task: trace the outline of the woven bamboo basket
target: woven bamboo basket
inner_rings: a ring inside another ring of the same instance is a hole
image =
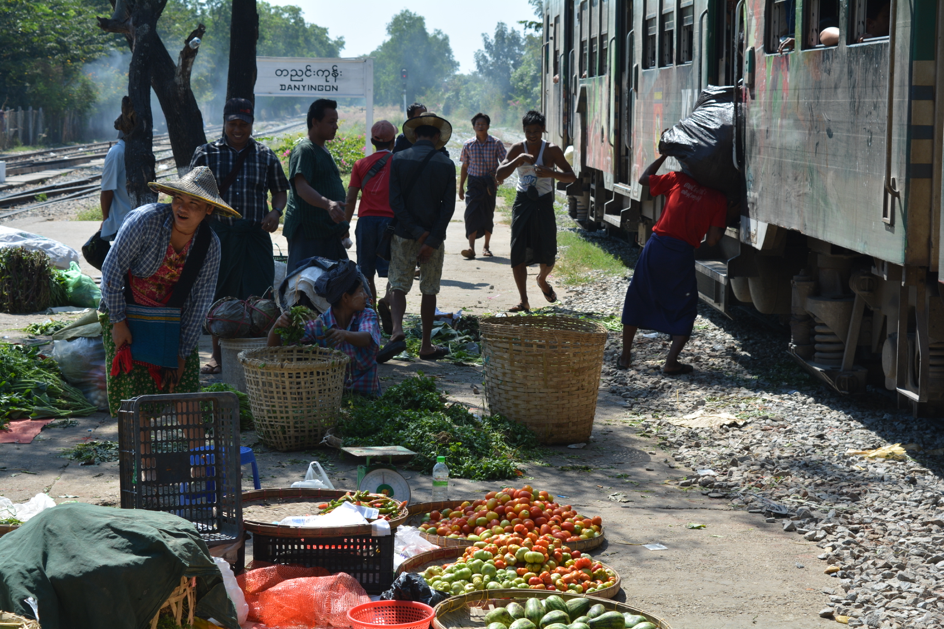
[[[480,629],[485,626],[484,618],[487,612],[498,607],[503,607],[512,602],[521,602],[529,598],[544,599],[552,595],[557,595],[567,599],[582,597],[590,600],[595,604],[601,604],[609,611],[615,611],[640,615],[646,618],[660,629],[671,629],[669,624],[654,614],[640,610],[628,604],[616,602],[598,597],[542,590],[522,590],[500,589],[479,591],[469,594],[452,597],[442,602],[434,608],[435,616],[433,622],[434,629]]]
[[[196,578],[181,577],[180,583],[173,591],[150,623],[150,629],[156,629],[162,612],[168,612],[178,625],[193,625],[196,597]]]
[[[603,326],[594,322],[563,316],[520,316],[516,317],[491,317],[480,320],[486,394],[490,410],[526,425],[535,433],[542,444],[567,444],[587,441],[592,431],[607,333]]]
[[[268,522],[244,520],[244,528],[248,531],[274,537],[307,538],[372,535],[372,525],[351,526],[330,528],[315,528],[282,526]],[[267,489],[242,492],[243,507],[256,503],[282,501],[294,502],[309,501],[320,503],[341,497],[347,492],[343,490],[335,490],[304,488],[290,488],[286,489]],[[404,523],[410,515],[406,503],[402,503],[396,516],[389,520],[391,531],[395,531],[396,527]]]
[[[30,619],[8,612],[0,611],[0,626],[4,629],[40,629],[40,625],[39,621]]]
[[[243,351],[238,356],[244,369],[247,391],[254,420],[262,441],[269,447],[281,451],[291,451],[315,447],[321,442],[328,430],[336,426],[339,418],[346,372],[351,359],[340,351],[312,346],[292,346],[288,347],[269,347]]]
[[[20,525],[0,525],[0,537],[8,533],[10,533],[19,528]]]
[[[429,565],[445,565],[451,563],[456,559],[464,554],[465,549],[458,547],[450,547],[427,551],[414,556],[401,563],[396,570],[396,576],[409,572],[423,572]],[[592,596],[600,598],[609,599],[615,596],[621,588],[621,576],[614,570],[616,580],[613,586],[593,593]],[[600,564],[605,568],[612,569],[605,564]],[[505,591],[525,591],[523,590],[501,590]]]

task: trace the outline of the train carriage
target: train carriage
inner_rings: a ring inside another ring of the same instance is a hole
[[[661,211],[662,199],[652,199],[635,180],[655,157],[660,133],[689,114],[701,90],[709,84],[735,86],[736,152],[730,157],[743,176],[740,198],[729,209],[729,227],[718,246],[699,248],[696,258],[701,298],[729,315],[735,305],[747,305],[791,324],[789,352],[808,370],[839,391],[854,394],[870,383],[894,391],[917,412],[939,411],[944,403],[944,302],[939,291],[942,173],[941,140],[943,110],[938,94],[942,42],[938,38],[944,14],[933,0],[551,0],[545,3],[543,98],[550,140],[572,150],[577,182],[563,186],[573,216],[588,227],[621,230],[644,242]]]

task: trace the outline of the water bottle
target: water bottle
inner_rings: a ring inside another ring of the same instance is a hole
[[[432,502],[448,501],[448,485],[449,471],[446,465],[444,456],[437,456],[437,462],[433,469],[432,476],[433,474]]]

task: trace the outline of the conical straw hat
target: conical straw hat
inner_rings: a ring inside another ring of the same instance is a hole
[[[151,181],[148,185],[152,190],[172,195],[176,193],[182,193],[206,202],[216,207],[222,214],[236,218],[242,218],[240,214],[220,198],[216,180],[211,170],[204,166],[198,166],[176,182],[160,183]]]

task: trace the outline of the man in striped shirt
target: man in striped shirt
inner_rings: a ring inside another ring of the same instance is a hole
[[[477,113],[471,121],[476,134],[475,138],[469,140],[464,143],[460,158],[462,164],[458,194],[460,200],[466,200],[465,221],[469,248],[460,253],[467,259],[475,259],[475,240],[484,236],[483,257],[493,257],[489,247],[491,234],[494,227],[493,221],[497,189],[499,182],[496,175],[498,166],[505,159],[506,151],[502,142],[489,134],[490,118],[486,114]],[[465,183],[468,178],[468,192],[465,192]]]

